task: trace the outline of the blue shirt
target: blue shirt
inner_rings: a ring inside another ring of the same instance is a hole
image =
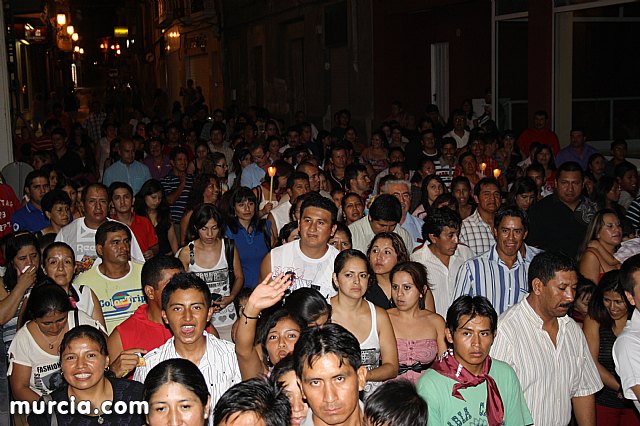
[[[152,178],[148,167],[138,161],[135,161],[129,165],[125,165],[122,161],[118,161],[105,170],[103,178],[103,182],[107,187],[114,182],[124,182],[128,184],[132,187],[134,195],[138,193],[143,184],[148,180]]]
[[[555,162],[557,167],[566,162],[570,161],[574,161],[581,165],[584,171],[588,170],[588,161],[591,155],[599,152],[598,150],[589,145],[585,144],[582,155],[581,157],[570,145],[564,148],[558,152]]]
[[[266,174],[259,166],[254,163],[250,163],[242,172],[241,177],[241,186],[249,188],[253,188],[260,185],[263,178]]]
[[[238,232],[233,234],[228,227],[226,233],[228,238],[234,240],[240,259],[244,276],[244,288],[255,288],[259,282],[260,265],[264,257],[269,251],[265,241],[265,237],[271,239],[271,223],[267,221],[264,225],[264,232],[257,232],[255,226],[252,227],[252,232],[248,233],[246,229],[240,224],[238,224]]]
[[[46,218],[43,212],[35,207],[31,202],[29,202],[14,213],[12,217],[13,228],[14,232],[23,231],[28,231],[34,233],[39,231],[51,225],[50,223]]]

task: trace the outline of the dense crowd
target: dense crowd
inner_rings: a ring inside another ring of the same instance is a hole
[[[627,158],[627,142],[613,140],[609,160],[587,143],[586,129],[572,128],[566,148],[548,127],[546,111],[535,112],[534,127],[519,133],[498,129],[487,113],[476,117],[467,100],[444,121],[436,105],[429,105],[420,121],[405,112],[398,101],[367,143],[360,139],[347,109],[334,114],[335,127],[321,131],[299,111],[290,127],[261,108],[208,112],[206,105],[191,103],[187,114],[177,104],[171,118],[150,118],[136,108],[124,124],[94,102],[87,120],[76,124],[59,108],[36,139],[26,126],[14,142],[18,159],[31,165],[20,200],[8,184],[0,183],[0,221],[5,269],[0,288],[0,329],[6,350],[0,351],[0,425],[8,424],[12,402],[88,401],[92,413],[30,413],[29,425],[151,424],[294,425],[638,425],[640,317],[633,307],[640,302],[640,283],[638,170]],[[112,413],[102,409],[104,401],[148,402],[149,412]]]

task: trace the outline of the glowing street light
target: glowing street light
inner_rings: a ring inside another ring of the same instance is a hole
[[[59,26],[63,26],[66,25],[66,15],[62,13],[58,13],[56,17],[56,21]]]
[[[79,38],[79,37],[78,33],[75,33],[75,32],[71,35],[71,39],[75,42],[77,42]]]
[[[71,25],[70,25],[66,27],[67,34],[71,35],[74,34],[75,30],[74,32],[74,27]]]

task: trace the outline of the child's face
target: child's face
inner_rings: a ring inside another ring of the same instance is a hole
[[[623,176],[620,180],[621,189],[627,192],[633,196],[635,196],[637,192],[638,188],[638,174],[637,170],[628,170]]]
[[[591,294],[583,294],[580,298],[576,298],[574,302],[574,310],[581,313],[581,314],[586,315],[587,313],[589,302],[591,298]]]
[[[344,192],[338,191],[337,191],[332,195],[332,199],[337,208],[341,208],[341,206],[342,200],[344,196]]]

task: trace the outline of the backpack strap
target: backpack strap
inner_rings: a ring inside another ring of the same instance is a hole
[[[51,414],[50,426],[58,426],[58,423],[55,408]],[[48,406],[50,401],[54,401],[50,394],[45,394],[47,395],[42,395],[42,399],[45,403],[45,406]]]
[[[230,292],[235,281],[234,266],[234,257],[235,245],[234,240],[224,237],[223,239],[225,247],[225,258],[227,262],[228,274]]]

